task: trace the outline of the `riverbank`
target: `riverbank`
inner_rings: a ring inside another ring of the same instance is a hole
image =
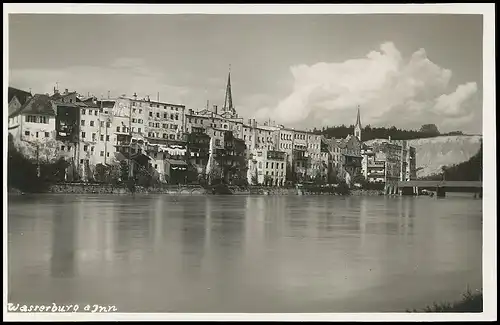
[[[463,312],[470,313],[483,312],[483,295],[481,291],[473,293],[468,291],[462,295],[462,300],[455,302],[451,303],[447,302],[441,303],[435,303],[431,306],[427,306],[424,310],[419,310],[407,311],[408,312],[434,312],[432,313],[440,312],[465,313]]]
[[[383,195],[383,191],[373,190],[365,190],[359,189],[353,190],[347,193],[338,193],[331,191],[320,191],[321,188],[315,189],[304,189],[276,187],[254,186],[247,187],[229,186],[229,189],[233,195],[341,195],[364,196],[376,196]],[[46,193],[61,194],[131,194],[130,190],[124,185],[99,184],[89,183],[62,183],[48,186]],[[162,185],[160,186],[147,188],[139,186],[135,186],[135,193],[144,194],[177,194],[200,195],[207,195],[212,193],[200,185]],[[8,188],[9,195],[21,195],[26,193],[14,188]]]

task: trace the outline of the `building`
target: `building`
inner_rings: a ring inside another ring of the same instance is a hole
[[[249,184],[254,184],[256,183],[269,186],[281,186],[285,185],[287,175],[287,155],[285,152],[266,149],[253,149],[249,161],[249,166],[247,176]]]
[[[17,133],[20,131],[20,125],[22,116],[21,114],[17,114],[22,106],[26,103],[26,101],[32,97],[31,92],[27,92],[13,87],[8,87],[8,127],[9,133],[15,138],[20,138],[20,134]]]
[[[56,114],[56,107],[54,103],[48,95],[36,94],[34,96],[25,98],[25,103],[20,106],[16,104],[11,107],[12,109],[9,115],[9,123],[10,121],[9,131],[18,150],[31,159],[35,159],[38,161],[52,162],[59,158],[59,147],[55,132]]]
[[[415,148],[408,145],[407,141],[386,139],[380,139],[364,147],[363,154],[363,173],[367,181],[373,183],[377,183],[394,184],[399,181],[407,181],[416,179],[416,153]]]

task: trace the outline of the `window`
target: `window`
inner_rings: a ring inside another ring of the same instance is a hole
[[[104,151],[100,151],[100,156],[103,157],[104,155]]]
[[[81,135],[82,138],[85,138],[85,132],[82,132]]]
[[[81,126],[85,126],[85,120],[81,120]]]
[[[88,145],[84,145],[84,151],[87,151],[88,149]]]
[[[136,119],[134,118],[132,118],[132,123],[135,123],[136,121]]]
[[[174,140],[175,139],[175,135],[174,134],[170,134],[170,139]]]
[[[262,162],[259,162],[258,168],[261,169],[262,169]]]
[[[90,126],[94,126],[94,121],[90,121]]]
[[[91,146],[91,151],[93,155],[94,152],[94,146]]]
[[[104,135],[100,135],[100,141],[104,141]]]
[[[176,106],[175,110],[178,111],[178,108]]]
[[[95,116],[99,115],[98,114],[98,110],[95,110],[94,113]]]
[[[109,152],[105,155],[108,157],[109,157]]]
[[[107,122],[106,125],[107,128],[111,127],[110,126],[110,122]]]
[[[162,124],[163,128],[168,128],[168,125],[166,124]]]
[[[86,114],[86,110],[84,109],[82,109],[81,112],[82,115],[85,115]]]
[[[132,106],[136,106],[136,102],[134,102],[133,101]]]
[[[138,128],[138,133],[141,133],[141,128]]]
[[[96,134],[94,133],[92,133],[92,141],[95,141],[96,139]]]
[[[157,104],[157,108],[161,107],[159,106],[161,105]]]
[[[160,126],[159,122],[158,124],[157,122],[155,125],[156,128],[159,128]]]
[[[80,164],[83,164],[84,162],[84,160],[82,159],[80,159]]]
[[[175,116],[175,120],[178,120],[179,119],[179,115],[177,113]]]
[[[160,113],[157,113],[156,116],[158,118],[160,118]]]
[[[153,117],[153,112],[149,112],[149,116],[152,117]]]
[[[167,138],[167,134],[165,133],[163,133],[163,138]]]
[[[174,114],[171,114],[170,117],[171,120],[174,120]]]
[[[142,109],[139,109],[139,113],[141,114],[142,113]]]
[[[109,139],[109,135],[106,135],[106,140],[108,143]]]
[[[66,150],[65,149],[65,147],[63,144],[60,149],[62,151]]]
[[[49,136],[49,132],[45,132],[45,137],[48,138]]]
[[[168,114],[164,114],[164,119],[167,119],[168,118]]]
[[[154,168],[157,169],[158,167],[157,163],[156,165],[155,163]]]
[[[122,132],[125,133],[127,132],[127,128],[126,127],[122,127]]]
[[[36,132],[36,138],[38,138],[39,132]]]
[[[216,139],[215,142],[217,146],[220,146],[220,139]]]

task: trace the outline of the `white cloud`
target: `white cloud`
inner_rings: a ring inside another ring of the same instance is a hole
[[[462,104],[474,94],[477,90],[477,84],[474,82],[470,82],[463,85],[459,85],[456,90],[452,93],[447,95],[447,94],[442,95],[437,98],[434,108],[441,112],[445,115],[454,116],[461,115]]]
[[[475,83],[461,84],[453,94],[445,95],[449,88],[452,72],[435,64],[428,59],[425,50],[421,49],[412,54],[410,58],[404,59],[394,44],[389,42],[381,45],[379,51],[372,51],[363,58],[336,63],[317,63],[310,66],[306,65],[292,66],[290,70],[294,81],[292,92],[271,109],[263,109],[258,113],[262,117],[267,116],[286,124],[299,124],[304,120],[313,125],[326,125],[351,124],[355,122],[356,106],[361,106],[363,124],[396,125],[403,118],[408,126],[417,128],[424,123],[432,123],[437,121],[429,121],[429,116],[447,118],[447,124],[452,124],[453,117],[463,122],[463,117],[471,114],[463,109],[463,104],[476,93],[477,87]],[[350,119],[339,120],[339,116]],[[350,115],[345,111],[352,111]]]

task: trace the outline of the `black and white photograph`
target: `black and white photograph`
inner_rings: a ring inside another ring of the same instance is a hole
[[[4,4],[4,319],[9,320],[405,320],[496,320],[496,227],[495,4],[304,5],[32,4]]]

